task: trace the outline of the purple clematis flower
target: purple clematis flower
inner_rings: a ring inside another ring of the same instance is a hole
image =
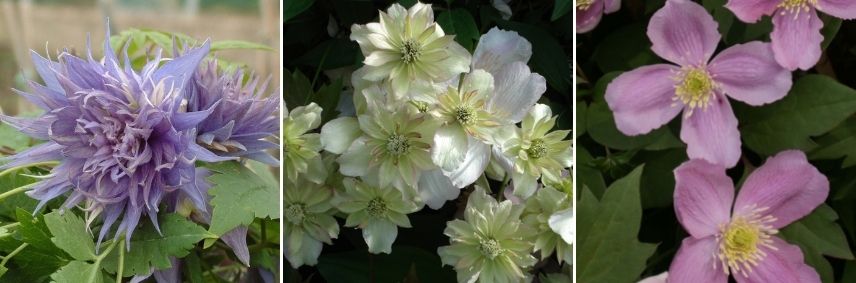
[[[726,283],[730,273],[739,283],[762,282],[801,283],[820,282],[819,274],[804,262],[800,248],[786,242],[775,235],[783,227],[807,215],[825,201],[829,191],[829,183],[826,177],[808,162],[804,153],[795,149],[779,153],[748,176],[735,200],[735,189],[723,166],[709,163],[703,160],[689,160],[674,170],[676,185],[674,193],[675,209],[678,220],[690,235],[683,242],[671,264],[668,274],[668,282],[682,283],[687,282]]]
[[[703,7],[691,1],[683,0],[668,0],[663,8],[656,12],[649,22],[647,34],[653,43],[652,50],[661,57],[680,66],[660,64],[641,67],[620,75],[608,85],[605,96],[606,101],[614,114],[617,127],[624,134],[633,136],[647,133],[665,124],[683,111],[683,121],[680,137],[687,145],[687,150],[689,158],[698,158],[730,168],[736,164],[741,154],[740,134],[737,127],[738,123],[726,96],[756,106],[776,101],[784,97],[792,86],[791,73],[774,61],[769,43],[755,42],[735,45],[725,50],[710,60],[720,39],[716,23]]]
[[[212,61],[201,66],[186,90],[188,112],[202,111],[213,109],[210,115],[197,125],[196,143],[191,144],[192,151],[199,156],[205,156],[210,160],[227,160],[242,157],[256,160],[274,166],[279,166],[279,161],[265,151],[279,145],[264,139],[278,136],[279,128],[279,95],[275,94],[264,97],[270,79],[260,83],[259,77],[251,76],[247,84],[243,84],[244,72],[238,71],[219,75],[216,62]]]
[[[742,22],[755,23],[764,15],[771,15],[774,28],[771,34],[771,40],[773,52],[778,63],[790,70],[800,69],[807,70],[813,67],[819,60],[822,53],[821,44],[824,38],[820,32],[823,24],[817,13],[818,10],[835,17],[845,19],[856,19],[856,1],[850,0],[729,0],[726,7],[734,13]]]
[[[576,23],[577,33],[585,33],[594,29],[598,24],[604,14],[609,14],[615,12],[620,9],[621,0],[576,0],[575,6],[576,10]]]
[[[124,235],[129,240],[143,214],[147,214],[157,228],[157,211],[162,200],[174,198],[183,193],[193,199],[196,207],[204,211],[206,197],[197,187],[197,168],[193,165],[197,157],[190,149],[196,134],[194,128],[210,114],[210,109],[189,113],[182,109],[184,88],[209,50],[208,40],[199,48],[192,49],[182,56],[170,59],[161,58],[160,53],[139,71],[132,70],[126,51],[122,65],[109,43],[110,33],[108,28],[104,45],[104,59],[94,60],[87,42],[88,58],[83,58],[64,52],[58,56],[58,62],[50,61],[33,52],[32,57],[37,71],[46,85],[30,82],[33,93],[17,92],[46,112],[34,119],[0,116],[1,120],[30,136],[46,142],[7,158],[0,170],[45,161],[60,161],[58,165],[26,194],[40,201],[37,210],[41,209],[48,201],[64,194],[70,193],[62,207],[69,208],[82,204],[87,212],[87,224],[100,217],[104,220],[98,239],[99,243],[117,220],[122,217],[115,236]]]

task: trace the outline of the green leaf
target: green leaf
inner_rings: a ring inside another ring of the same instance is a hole
[[[93,260],[96,258],[95,251],[95,245],[90,234],[87,232],[86,225],[82,219],[73,213],[69,211],[62,213],[55,211],[44,216],[45,223],[53,236],[51,240],[55,245],[69,254],[75,259],[84,261],[89,260]]]
[[[642,213],[639,191],[640,183],[643,167],[639,166],[623,178],[616,181],[609,187],[601,200],[597,202],[591,194],[583,195],[584,199],[579,202],[578,219],[587,219],[577,226],[578,255],[577,266],[577,282],[635,282],[646,266],[646,261],[656,249],[656,245],[638,242],[637,236],[639,232]],[[616,264],[616,259],[620,259],[621,264]]]
[[[211,196],[212,216],[209,232],[218,235],[222,235],[240,225],[249,225],[256,218],[264,218],[279,219],[279,192],[278,185],[266,182],[247,168],[236,162],[223,162],[216,164],[212,164],[209,168],[216,173],[207,179],[214,185],[208,192]]]
[[[199,256],[195,252],[190,254],[184,258],[185,272],[186,276],[191,283],[203,283],[203,274],[202,270]]]
[[[63,267],[55,273],[51,275],[51,279],[58,283],[99,283],[103,282],[103,276],[98,265],[82,261],[73,261]]]
[[[357,43],[344,38],[333,38],[321,43],[294,60],[293,63],[316,68],[323,70],[327,70],[360,64],[364,58],[361,53]]]
[[[293,73],[286,69],[283,75],[283,95],[287,108],[292,109],[301,106],[307,105],[309,101],[309,97],[313,94],[312,86],[308,78],[298,70]]]
[[[809,158],[814,160],[837,159],[843,157],[842,168],[850,167],[856,164],[856,117],[851,116],[837,127],[819,138],[815,140],[819,146],[814,150],[809,153]]]
[[[807,263],[816,269],[820,275],[823,282],[833,282],[833,270],[831,264],[823,257],[826,256],[849,260],[853,260],[854,258],[849,246],[844,232],[836,222],[838,215],[832,208],[825,204],[822,204],[809,215],[789,225],[781,230],[781,236],[791,243],[801,247]]]
[[[17,229],[22,241],[29,244],[34,248],[53,253],[63,254],[62,252],[51,240],[51,236],[50,231],[44,221],[44,217],[40,214],[34,217],[28,212],[18,208],[17,213],[17,219],[20,225]]]
[[[500,27],[516,31],[525,38],[532,44],[533,53],[530,64],[536,72],[544,76],[550,86],[561,93],[565,94],[569,93],[572,82],[571,78],[570,61],[570,57],[566,55],[562,46],[552,34],[546,30],[540,27],[528,24],[501,20],[497,20]]]
[[[809,137],[820,135],[829,131],[856,112],[856,91],[828,77],[820,75],[808,75],[796,81],[788,96],[783,99],[772,104],[760,107],[750,107],[741,103],[734,103],[735,112],[741,124],[740,131],[745,145],[757,153],[764,155],[772,155],[782,150],[789,149],[799,149],[807,152],[817,146]]]
[[[0,124],[0,147],[7,147],[14,150],[14,151],[18,152],[27,148],[30,146],[31,139],[17,130],[6,124]]]
[[[821,18],[823,21],[823,26],[821,30],[821,34],[823,35],[823,41],[821,45],[823,51],[825,50],[836,36],[842,24],[843,20],[839,18],[827,15],[828,14],[820,14]]]
[[[270,51],[274,50],[269,46],[264,44],[245,41],[239,40],[224,40],[222,41],[218,41],[211,43],[210,50],[212,52],[225,50],[244,49],[261,50]]]
[[[587,123],[586,127],[587,131],[592,138],[599,143],[611,148],[623,150],[638,149],[645,148],[652,145],[656,145],[652,149],[662,149],[678,147],[682,147],[683,145],[666,125],[647,134],[636,136],[626,136],[617,129],[612,112],[609,109],[605,102],[596,102],[589,105],[586,117]]]
[[[551,21],[555,21],[569,12],[573,6],[572,1],[570,0],[555,0],[554,9],[553,9],[551,17]]]
[[[159,269],[169,268],[171,266],[170,257],[176,257],[180,258],[186,256],[197,243],[203,239],[213,237],[210,233],[206,232],[204,228],[177,214],[168,214],[160,219],[161,236],[155,228],[150,224],[145,225],[134,232],[130,244],[130,250],[127,250],[124,256],[124,276],[148,274],[152,268]],[[123,249],[127,246],[116,246],[104,259],[102,266],[108,272],[115,273],[118,265],[119,249]]]
[[[577,180],[583,186],[587,186],[595,195],[602,196],[606,189],[606,185],[603,177],[600,171],[595,166],[593,157],[584,147],[580,147],[577,149],[576,168],[578,177]]]
[[[328,282],[348,282],[352,283],[373,282],[399,282],[406,277],[412,266],[414,266],[420,282],[455,282],[454,270],[442,265],[439,256],[435,253],[412,247],[395,245],[392,249],[392,254],[369,255],[364,251],[354,251],[326,254],[321,255],[317,267],[322,277]],[[369,278],[370,274],[374,274],[375,278]]]
[[[311,7],[315,0],[289,0],[283,2],[283,23],[287,23],[289,19],[293,18],[301,13]]]
[[[337,117],[339,113],[337,108],[343,88],[343,81],[340,77],[332,83],[321,87],[313,96],[311,100],[319,105],[323,109],[322,114],[322,124],[327,122]]]
[[[465,48],[471,51],[473,51],[474,41],[479,39],[480,34],[473,17],[467,10],[458,8],[456,9],[441,12],[437,18],[437,22],[442,27],[445,34],[451,34],[455,35],[455,40]]]
[[[685,149],[680,148],[662,151],[642,152],[634,158],[646,164],[641,179],[641,193],[642,207],[646,209],[649,208],[668,207],[672,206],[675,182],[673,170],[688,159]]]
[[[651,51],[651,44],[649,39],[647,38],[644,26],[640,23],[634,23],[620,28],[612,32],[598,44],[593,55],[593,59],[599,68],[605,73],[615,71],[627,71],[641,66],[659,63],[660,59]]]
[[[2,200],[2,205],[0,205],[0,215],[7,216],[10,218],[17,218],[16,213],[17,209],[33,210],[39,202],[23,193],[17,193]],[[2,193],[39,181],[35,178],[24,175],[34,173],[27,169],[20,169],[22,170],[0,177],[0,193]],[[24,212],[27,214],[32,214],[28,212]]]

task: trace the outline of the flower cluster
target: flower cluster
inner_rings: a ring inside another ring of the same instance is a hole
[[[455,266],[461,282],[521,281],[532,276],[525,271],[537,262],[533,254],[539,251],[544,259],[556,254],[560,261],[571,261],[572,216],[570,205],[570,176],[566,174],[573,160],[568,130],[554,130],[556,118],[548,106],[537,103],[547,88],[545,79],[529,69],[527,63],[532,55],[532,44],[515,32],[494,28],[482,36],[472,55],[435,23],[431,5],[417,3],[408,9],[396,4],[380,14],[379,21],[351,27],[351,39],[359,44],[366,64],[352,74],[355,116],[341,116],[321,125],[320,135],[312,131],[320,125],[321,109],[315,104],[293,108],[285,121],[285,150],[288,178],[297,183],[311,182],[333,188],[332,206],[347,216],[345,226],[360,228],[370,253],[391,253],[399,227],[410,228],[411,222],[407,215],[428,207],[439,210],[449,200],[457,199],[462,191],[487,174],[497,181],[514,182],[513,197],[521,201],[496,201],[489,190],[477,189],[470,194],[465,220],[450,221],[446,234],[451,238],[451,245],[439,250],[444,263]],[[313,255],[301,254],[296,240],[286,242],[287,256],[293,267],[314,263]],[[300,203],[299,198],[286,193],[286,203]],[[319,244],[329,238],[317,236],[312,241]],[[324,162],[335,159],[335,165]]]
[[[203,62],[209,51],[209,41],[174,58],[163,58],[160,51],[140,70],[133,69],[126,53],[121,61],[113,51],[107,30],[102,60],[94,60],[91,48],[87,46],[87,56],[82,58],[63,51],[54,62],[32,52],[32,59],[44,85],[31,81],[29,85],[33,92],[16,91],[45,112],[35,118],[0,116],[1,120],[30,136],[45,142],[7,158],[0,170],[47,161],[60,161],[58,165],[26,194],[40,201],[37,210],[42,208],[48,201],[67,194],[63,207],[70,208],[81,205],[87,213],[87,223],[103,219],[98,239],[99,243],[118,220],[115,238],[123,235],[129,240],[143,215],[147,215],[157,228],[157,215],[162,203],[173,204],[188,198],[199,211],[207,211],[208,200],[205,170],[196,166],[197,161],[212,162],[250,158],[274,164],[279,162],[263,150],[276,147],[266,139],[277,136],[279,129],[277,116],[279,108],[278,95],[262,97],[266,83],[259,85],[257,78],[247,85],[242,82],[243,73],[219,74],[214,63],[206,66]]]
[[[727,282],[732,275],[739,282],[821,282],[818,273],[805,263],[800,248],[777,237],[778,230],[807,215],[825,201],[829,191],[829,180],[809,163],[804,152],[793,150],[780,152],[750,174],[736,197],[733,183],[724,171],[737,165],[742,156],[740,132],[729,98],[754,106],[776,102],[787,95],[793,84],[791,70],[812,68],[820,56],[821,26],[816,10],[824,11],[836,17],[856,18],[856,1],[794,0],[755,1],[751,0],[730,0],[726,6],[743,21],[754,22],[764,15],[772,15],[774,28],[770,36],[771,43],[756,41],[733,45],[714,55],[721,40],[717,22],[701,5],[689,0],[667,0],[664,7],[655,12],[647,26],[647,33],[654,53],[670,63],[645,66],[620,74],[606,88],[605,99],[614,116],[618,131],[631,136],[645,134],[666,124],[682,112],[680,138],[686,143],[689,160],[674,170],[675,180],[674,202],[677,219],[690,235],[682,243],[667,273],[648,279],[644,282]]]

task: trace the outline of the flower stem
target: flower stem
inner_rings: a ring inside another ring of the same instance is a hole
[[[5,192],[1,194],[0,195],[0,201],[11,196],[25,191],[36,184],[37,183],[29,183],[31,184],[24,185]]]
[[[124,239],[123,239],[121,240],[120,241],[120,248],[119,253],[118,266],[116,276],[116,281],[117,283],[121,283],[123,275],[124,263],[125,249],[121,247],[123,245]]]
[[[46,162],[40,162],[28,164],[26,165],[18,166],[6,169],[7,170],[0,171],[0,177],[2,177],[18,170],[31,167],[34,167],[46,165],[55,165],[59,163],[56,161],[48,161]]]
[[[21,245],[6,256],[5,257],[4,256],[2,261],[0,261],[0,266],[5,266],[8,261],[13,257],[19,253],[25,248],[28,246],[28,243],[23,243]]]
[[[95,259],[94,266],[100,270],[101,261],[109,255],[112,250],[116,245],[117,241],[113,241],[107,248],[107,249],[98,255],[97,255]],[[95,277],[100,275],[100,272],[92,272],[89,277],[87,282],[95,282],[96,278]],[[120,258],[120,271],[116,274],[121,274],[121,271],[123,259]],[[124,242],[124,237],[118,242]],[[121,283],[120,279],[118,282]],[[121,277],[118,278],[121,279]]]

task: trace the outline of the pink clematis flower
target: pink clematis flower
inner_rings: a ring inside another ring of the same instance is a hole
[[[829,183],[826,177],[807,161],[805,153],[789,149],[769,159],[747,178],[735,200],[733,183],[722,166],[711,164],[703,160],[689,160],[674,170],[676,181],[674,194],[676,217],[690,235],[683,242],[671,264],[668,274],[668,282],[675,283],[726,283],[730,274],[740,283],[762,282],[803,283],[821,282],[818,273],[811,267],[805,264],[800,248],[786,242],[775,235],[779,229],[807,215],[825,200],[829,192]]]
[[[856,19],[856,1],[850,0],[729,0],[726,7],[734,13],[742,22],[755,23],[764,15],[771,15],[774,28],[771,34],[771,42],[776,61],[789,70],[801,69],[806,70],[811,68],[818,62],[821,55],[821,43],[824,38],[820,32],[823,24],[816,11],[818,10],[835,17],[845,19]]]
[[[615,12],[620,9],[621,0],[576,0],[575,6],[576,12],[576,23],[577,33],[585,33],[590,31],[596,27],[600,21],[603,14],[609,14]]]
[[[683,121],[680,137],[687,145],[688,157],[701,159],[730,168],[736,164],[741,155],[738,123],[726,96],[756,106],[774,102],[784,97],[792,86],[791,73],[774,61],[769,44],[756,41],[732,46],[710,60],[720,39],[716,23],[703,7],[691,1],[683,0],[668,0],[663,8],[657,11],[650,21],[647,33],[653,44],[652,50],[661,57],[678,65],[660,64],[641,67],[622,74],[608,85],[605,95],[606,101],[614,114],[617,127],[622,133],[630,136],[644,134],[667,123],[683,111]]]

